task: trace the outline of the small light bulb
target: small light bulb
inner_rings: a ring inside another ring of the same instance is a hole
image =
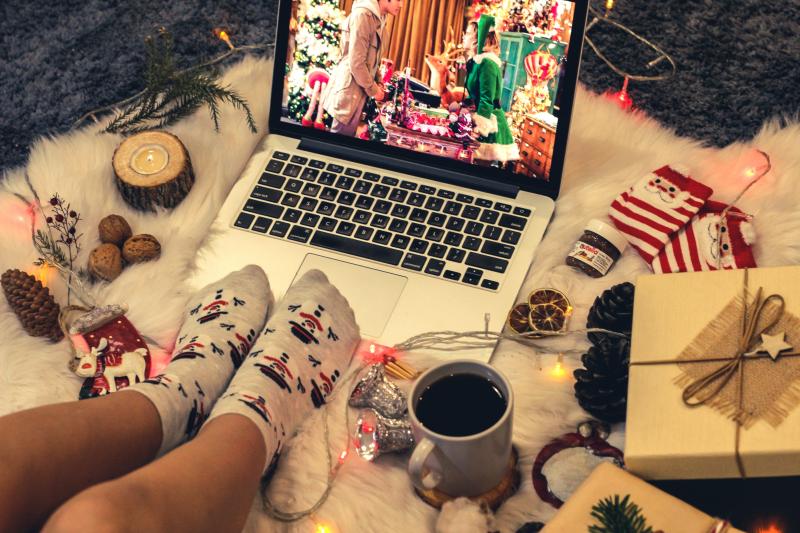
[[[559,378],[563,377],[566,373],[565,369],[563,367],[562,363],[558,362],[555,366],[551,371],[551,375],[554,377]]]
[[[563,353],[559,353],[557,361],[553,368],[550,372],[551,376],[557,378],[561,378],[566,375],[566,371],[563,365],[563,357],[564,359]]]
[[[612,10],[614,6],[615,2],[614,0],[606,0],[605,7],[607,11],[607,12]]]

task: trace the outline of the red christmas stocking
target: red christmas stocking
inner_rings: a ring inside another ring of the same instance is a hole
[[[661,251],[674,234],[686,225],[713,193],[712,189],[676,171],[668,166],[664,166],[647,175],[612,202],[609,211],[609,215],[617,229],[623,233],[631,244],[648,263]]]
[[[70,331],[74,343],[78,344],[83,351],[75,369],[76,375],[86,378],[79,394],[80,399],[95,397],[127,387],[133,382],[146,380],[150,371],[151,359],[149,350],[141,335],[124,315],[125,309],[117,304],[93,309],[73,322]]]
[[[720,202],[708,201],[695,217],[682,230],[678,232],[659,254],[653,260],[651,265],[655,273],[687,272],[723,269],[752,268],[757,266],[751,247],[755,240],[755,236],[749,216],[733,206],[721,222],[721,212],[729,206]]]

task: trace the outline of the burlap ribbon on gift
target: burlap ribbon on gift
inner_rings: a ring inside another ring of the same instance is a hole
[[[733,299],[693,340],[675,359],[635,362],[630,365],[650,365],[677,364],[683,373],[675,381],[678,386],[683,387],[683,401],[688,407],[710,406],[736,423],[734,450],[737,467],[742,478],[746,476],[740,453],[740,432],[749,428],[760,419],[776,428],[800,402],[800,351],[782,352],[776,359],[758,350],[762,334],[785,332],[787,342],[794,347],[800,346],[800,319],[785,311],[785,302],[781,295],[775,293],[763,298],[763,289],[759,288],[753,298],[748,291],[748,271],[745,269],[742,295]]]

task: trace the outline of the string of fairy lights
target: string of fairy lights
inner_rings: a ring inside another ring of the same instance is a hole
[[[621,107],[628,108],[633,104],[628,92],[628,85],[631,80],[640,82],[657,81],[667,80],[675,75],[677,71],[677,64],[673,57],[653,42],[621,23],[610,18],[612,12],[615,5],[615,0],[606,0],[603,13],[590,3],[589,11],[593,18],[587,25],[584,41],[594,52],[610,69],[623,78],[623,84],[620,91],[612,95],[618,100]],[[612,61],[588,35],[590,29],[599,24],[605,24],[618,29],[628,34],[657,53],[657,57],[646,64],[646,69],[652,69],[664,61],[668,62],[670,67],[668,71],[656,74],[638,74],[627,71]]]

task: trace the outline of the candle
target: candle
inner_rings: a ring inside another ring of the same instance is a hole
[[[143,175],[149,175],[157,173],[163,170],[167,165],[169,161],[169,154],[163,146],[158,144],[147,144],[136,150],[131,157],[130,166],[136,172]]]

